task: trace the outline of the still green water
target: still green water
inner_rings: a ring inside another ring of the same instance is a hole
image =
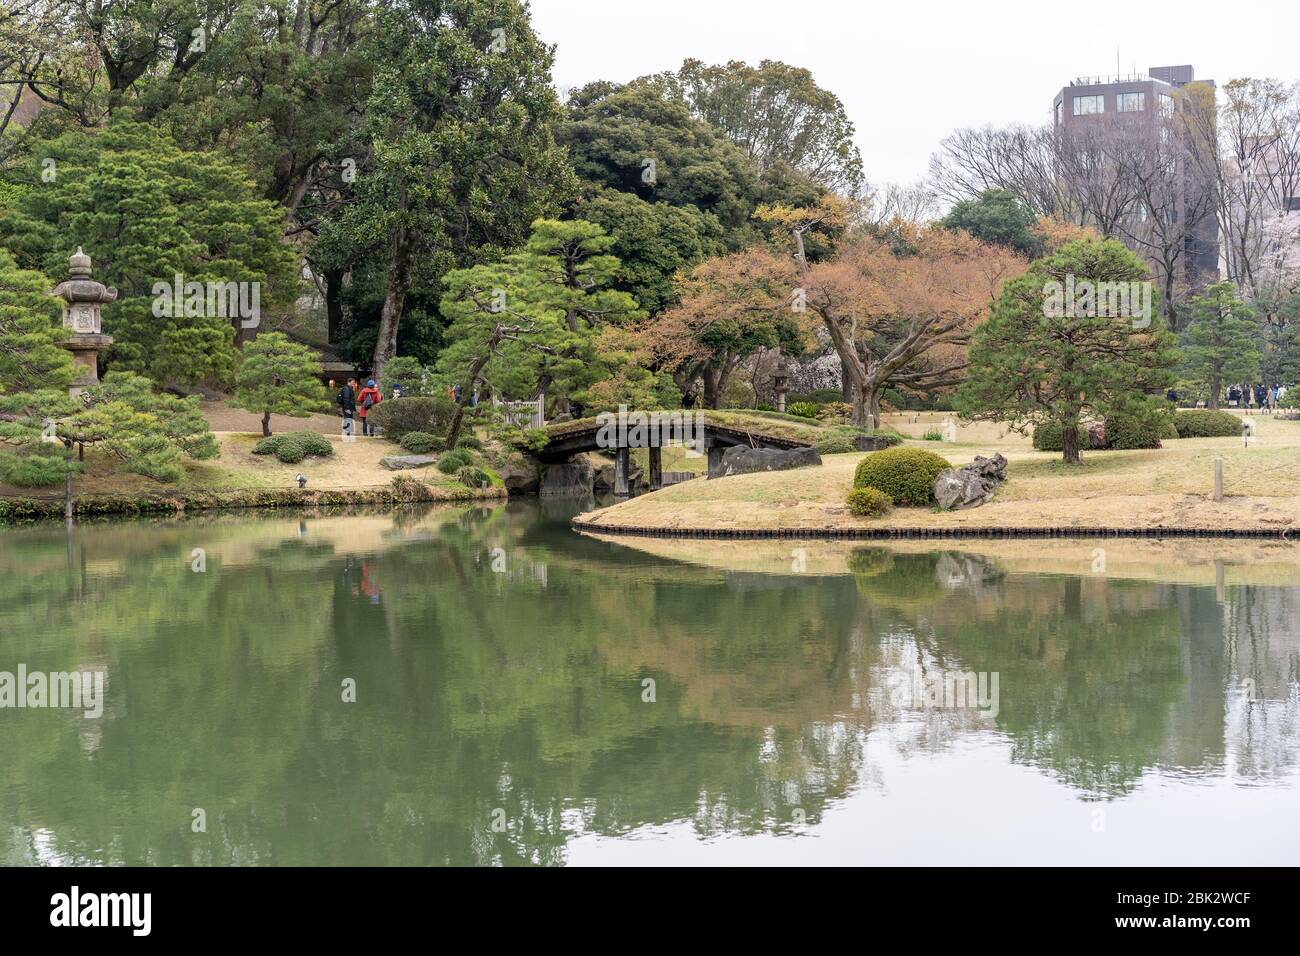
[[[697,544],[698,562],[572,534],[566,523],[576,505],[524,504],[324,517],[282,515],[28,528],[0,533],[0,672],[100,671],[105,676],[102,717],[66,709],[0,708],[0,861],[9,864],[415,864],[798,863],[906,864],[1292,863],[1300,858],[1300,592],[1287,584],[1177,584],[1112,575],[1015,572],[954,542],[916,553],[841,545],[850,554],[838,573],[811,573],[817,559],[757,572],[709,566],[711,543]],[[937,674],[997,675],[996,706],[926,706],[922,696]]]

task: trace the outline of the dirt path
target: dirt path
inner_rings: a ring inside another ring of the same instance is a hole
[[[199,405],[213,432],[232,432],[261,433],[261,414],[233,408],[222,402],[204,401]],[[341,433],[341,419],[333,415],[315,414],[305,418],[297,418],[280,415],[271,415],[271,432],[316,431],[325,434],[333,435]],[[357,432],[359,436],[360,430],[358,421]]]

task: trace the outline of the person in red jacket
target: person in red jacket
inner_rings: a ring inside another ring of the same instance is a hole
[[[361,419],[363,431],[363,435],[370,436],[372,432],[368,417],[369,410],[382,401],[382,396],[374,380],[370,379],[356,396],[356,404],[358,408],[358,413]]]

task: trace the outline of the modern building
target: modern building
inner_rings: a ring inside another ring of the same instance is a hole
[[[1214,88],[1214,80],[1196,80],[1193,65],[1151,67],[1146,74],[1079,77],[1057,93],[1053,105],[1054,128],[1062,135],[1083,134],[1102,127],[1140,142],[1150,142],[1154,151],[1161,136],[1169,135],[1168,119],[1179,106],[1177,91],[1193,83],[1202,83]],[[1185,240],[1184,265],[1189,284],[1195,287],[1217,280],[1219,263],[1219,241],[1217,220],[1212,210],[1203,216]],[[1198,172],[1199,164],[1180,161],[1177,173],[1182,185],[1176,216],[1183,217],[1183,208],[1195,198],[1204,197],[1210,187]]]

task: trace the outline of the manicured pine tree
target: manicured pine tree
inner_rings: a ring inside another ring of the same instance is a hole
[[[270,421],[272,413],[302,418],[329,409],[329,395],[320,380],[321,368],[319,358],[311,348],[296,342],[279,332],[266,332],[245,344],[242,351],[242,360],[236,374],[236,389],[231,405],[262,413],[262,435],[271,436]]]
[[[1175,381],[1171,371],[1178,361],[1175,337],[1167,330],[1153,303],[1149,319],[1097,314],[1098,308],[1056,308],[1050,298],[1072,276],[1075,282],[1145,282],[1151,275],[1139,257],[1114,240],[1086,240],[1069,242],[1054,253],[1034,262],[1026,273],[1005,284],[986,321],[974,329],[969,352],[969,375],[956,391],[955,409],[967,419],[1002,421],[1018,429],[1055,421],[1063,428],[1063,460],[1071,465],[1080,462],[1077,429],[1085,415],[1102,418],[1121,407],[1130,413]]]

